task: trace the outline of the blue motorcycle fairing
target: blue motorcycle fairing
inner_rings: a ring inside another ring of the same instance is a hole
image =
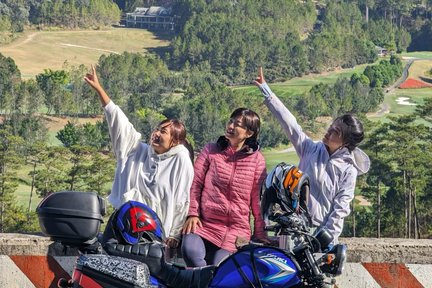
[[[152,276],[150,276],[150,282],[153,287],[158,288],[167,288],[167,286],[166,286],[161,283],[160,282],[158,279]]]
[[[300,283],[300,279],[298,265],[290,257],[287,253],[280,249],[272,247],[255,246],[243,249],[230,256],[221,263],[215,272],[215,275],[209,287],[214,288],[250,288],[251,284],[256,285],[261,282],[262,287],[270,287],[274,288],[285,287],[290,287]]]

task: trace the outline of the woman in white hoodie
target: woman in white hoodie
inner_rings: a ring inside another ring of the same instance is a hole
[[[310,198],[308,202],[308,209],[314,227],[320,228],[324,227],[328,229],[334,237],[333,244],[338,243],[338,238],[342,231],[344,219],[350,214],[350,203],[354,197],[354,192],[357,176],[365,173],[369,170],[370,164],[369,157],[356,146],[364,139],[362,123],[350,113],[336,118],[321,141],[315,142],[304,133],[291,112],[287,109],[276,95],[272,92],[264,79],[261,67],[259,74],[254,82],[260,89],[265,98],[264,102],[280,123],[294,147],[300,159],[299,168],[310,176]]]
[[[182,227],[186,219],[189,207],[189,192],[194,174],[192,161],[193,157],[191,146],[186,139],[186,129],[181,121],[174,119],[167,119],[161,122],[151,135],[150,145],[141,141],[141,134],[137,132],[121,109],[113,103],[100,84],[97,77],[95,68],[93,66],[91,71],[84,79],[97,93],[103,106],[117,163],[114,181],[110,194],[108,198],[112,205],[117,209],[124,203],[130,200],[138,201],[144,203],[154,210],[161,220],[167,237],[167,245],[171,248],[177,248],[180,239]]]

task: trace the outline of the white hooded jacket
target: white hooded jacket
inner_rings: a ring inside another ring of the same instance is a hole
[[[273,114],[278,120],[292,143],[300,159],[299,168],[304,172],[309,175],[311,181],[310,198],[308,202],[308,209],[312,220],[312,224],[317,227],[326,227],[334,236],[334,244],[338,243],[338,238],[342,231],[344,218],[350,214],[350,203],[353,199],[357,176],[365,173],[369,170],[370,164],[369,158],[363,151],[358,148],[351,152],[345,147],[338,150],[330,156],[325,146],[322,142],[315,142],[306,135],[298,124],[291,112],[287,109],[276,95],[272,93],[264,102]]]
[[[124,203],[130,200],[138,201],[146,204],[156,212],[162,222],[165,233],[169,237],[180,239],[182,227],[186,219],[189,207],[189,192],[193,179],[194,174],[193,165],[186,147],[182,145],[175,146],[165,153],[157,155],[151,146],[141,141],[141,134],[137,132],[121,109],[111,101],[104,108],[114,152],[116,157],[117,163],[114,181],[111,192],[108,198],[112,205],[117,209]]]

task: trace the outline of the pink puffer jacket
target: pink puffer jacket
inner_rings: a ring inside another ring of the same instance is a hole
[[[264,223],[261,215],[259,194],[262,182],[265,178],[266,174],[265,160],[261,152],[257,151],[247,152],[235,150],[229,147],[222,151],[215,143],[205,145],[194,165],[195,174],[191,190],[189,216],[199,216],[203,226],[194,232],[219,247],[232,252],[236,251],[236,241],[247,241],[251,239],[250,220],[250,207],[254,217],[254,236],[259,237],[265,236]]]

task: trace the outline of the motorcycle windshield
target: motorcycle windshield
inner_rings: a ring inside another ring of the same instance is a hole
[[[264,287],[271,287],[275,288],[282,287],[290,287],[300,283],[300,279],[297,267],[290,257],[281,250],[273,247],[254,247],[238,251],[229,257],[220,264],[215,273],[215,275],[209,287],[218,288],[230,288],[234,287],[239,288],[259,287],[259,282]]]

